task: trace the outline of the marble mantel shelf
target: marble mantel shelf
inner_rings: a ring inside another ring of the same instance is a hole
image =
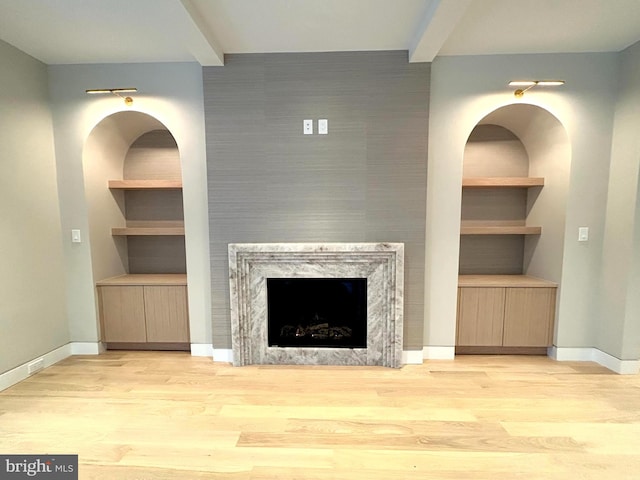
[[[238,366],[252,364],[316,364],[349,365],[378,365],[397,368],[401,366],[403,331],[404,243],[252,243],[248,244],[229,244],[230,295],[234,365]],[[266,278],[293,278],[367,278],[367,348],[316,348],[272,347],[268,346]]]

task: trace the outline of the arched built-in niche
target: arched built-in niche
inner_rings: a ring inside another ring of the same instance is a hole
[[[98,311],[101,321],[102,338],[109,348],[188,349],[189,336],[186,291],[186,267],[181,166],[179,153],[175,139],[163,124],[151,116],[136,112],[120,112],[105,118],[92,131],[87,139],[83,153],[83,162],[89,218],[92,265],[94,280],[98,288]]]
[[[570,146],[567,134],[561,123],[546,110],[533,105],[513,104],[496,110],[481,120],[471,134],[466,145],[463,166],[463,186],[460,255],[460,297],[459,301],[457,345],[485,348],[488,353],[494,347],[535,347],[540,354],[551,344],[553,320],[557,315],[555,285],[561,282],[566,201],[569,182]],[[547,313],[538,315],[534,305],[544,306]]]
[[[529,161],[529,177],[544,177],[544,187],[529,190],[526,221],[527,225],[537,225],[543,227],[540,235],[525,236],[523,264],[523,273],[560,283],[562,275],[565,227],[571,163],[571,147],[566,129],[556,117],[546,110],[538,106],[525,104],[514,104],[497,109],[485,117],[479,124],[494,124],[508,129],[516,135],[526,150]]]
[[[111,236],[111,228],[126,226],[125,190],[113,190],[108,188],[108,180],[124,179],[125,160],[133,143],[140,137],[148,132],[167,129],[162,123],[149,115],[138,112],[125,111],[116,113],[105,118],[96,125],[86,139],[83,151],[83,169],[89,221],[89,234],[94,282],[118,275],[129,273],[127,236]]]
[[[182,180],[179,155],[176,143],[169,131],[158,129],[146,133],[137,138],[130,147],[125,158],[122,177],[124,181],[164,182],[165,186],[181,184]],[[178,188],[124,188],[126,227],[130,229],[162,229],[170,232],[184,230],[184,220],[182,190]],[[139,274],[186,273],[186,261],[184,235],[128,235],[126,230],[123,235],[127,240],[129,274]]]
[[[463,170],[463,178],[523,178],[529,176],[529,158],[524,146],[518,137],[509,130],[501,126],[489,124],[480,124],[475,127],[470,136],[465,147]],[[495,186],[493,187],[463,188],[461,210],[461,231],[464,233],[475,228],[490,227],[511,227],[526,226],[528,194],[537,193],[525,188],[507,188]],[[498,235],[479,234],[475,235],[462,234],[460,240],[460,252],[459,271],[460,275],[479,274],[523,274],[524,247],[525,236],[512,234]]]
[[[556,117],[538,106],[523,104],[514,104],[499,108],[482,119],[471,134],[466,145],[463,166],[463,177],[531,177],[544,179],[544,186],[535,186],[527,188],[509,188],[463,189],[462,220],[474,224],[481,224],[485,219],[489,223],[522,225],[541,228],[541,234],[517,236],[489,235],[480,236],[467,242],[496,243],[483,253],[479,246],[478,256],[486,255],[486,259],[472,259],[473,251],[461,252],[460,273],[511,274],[523,273],[537,276],[557,282],[561,280],[565,217],[571,157],[569,140],[565,128]],[[507,248],[506,254],[512,258],[508,261],[497,259],[503,247]],[[515,256],[516,249],[522,252]]]

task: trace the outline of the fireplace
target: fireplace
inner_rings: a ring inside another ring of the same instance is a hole
[[[400,243],[280,243],[276,244],[229,244],[229,261],[231,328],[234,365],[268,364],[377,365],[400,368],[402,359],[403,322],[404,245]],[[342,290],[337,297],[346,297],[345,289],[357,306],[346,306],[346,313],[339,313],[330,319],[337,301],[323,299],[330,293],[335,293]],[[280,312],[280,307],[269,306],[272,295],[293,300],[293,311]],[[270,326],[270,316],[281,316],[274,326]],[[357,324],[345,323],[357,317],[365,320]]]
[[[338,348],[366,348],[367,312],[367,278],[267,278],[268,343],[269,347],[315,347]]]

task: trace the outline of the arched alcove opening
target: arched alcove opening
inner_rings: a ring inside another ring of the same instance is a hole
[[[149,115],[137,112],[119,112],[103,119],[89,134],[83,150],[83,164],[88,211],[93,279],[98,288],[98,311],[101,321],[102,338],[108,348],[187,349],[189,340],[186,298],[186,263],[181,163],[176,140],[161,122]]]
[[[168,131],[163,124],[151,116],[143,113],[126,111],[113,114],[100,121],[92,130],[86,139],[83,151],[83,170],[85,182],[85,193],[88,207],[89,229],[93,277],[95,282],[102,279],[129,273],[127,236],[111,236],[111,228],[126,226],[126,216],[125,191],[108,189],[108,180],[124,179],[125,160],[130,148],[137,138],[148,132],[159,130]]]
[[[498,109],[484,117],[472,131],[466,143],[463,164],[463,183],[459,272],[461,276],[456,346],[460,353],[514,353],[514,348],[520,348],[519,353],[546,353],[546,348],[552,344],[553,320],[557,316],[555,284],[560,284],[562,273],[565,217],[571,157],[570,144],[565,128],[556,117],[536,105],[513,104]],[[467,352],[459,346],[478,348]]]
[[[530,189],[527,200],[526,225],[542,226],[541,235],[527,235],[524,239],[523,273],[546,279],[557,283],[561,282],[563,259],[565,223],[570,176],[571,160],[571,145],[566,129],[554,115],[539,106],[526,104],[512,104],[495,110],[480,121],[479,125],[494,124],[510,130],[522,143],[528,156],[529,164],[528,177],[544,177],[544,187]]]

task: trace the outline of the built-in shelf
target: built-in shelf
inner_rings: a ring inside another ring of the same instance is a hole
[[[184,227],[114,227],[112,230],[112,236],[185,236]]]
[[[179,285],[177,286],[187,285],[187,278],[186,274],[126,274],[118,276],[104,279],[96,283],[97,286],[106,286],[151,285],[168,286]]]
[[[182,180],[109,180],[108,185],[110,189],[135,190],[158,189],[182,189]]]
[[[530,288],[557,287],[557,283],[527,275],[459,275],[458,286],[461,287],[515,287]]]
[[[472,187],[483,188],[481,187],[506,188],[520,188],[539,187],[544,186],[544,177],[467,177],[462,179],[462,186],[471,188]]]
[[[466,226],[462,225],[460,232],[461,235],[539,235],[542,231],[542,227],[538,226],[498,226],[492,225],[484,226],[480,225]]]

